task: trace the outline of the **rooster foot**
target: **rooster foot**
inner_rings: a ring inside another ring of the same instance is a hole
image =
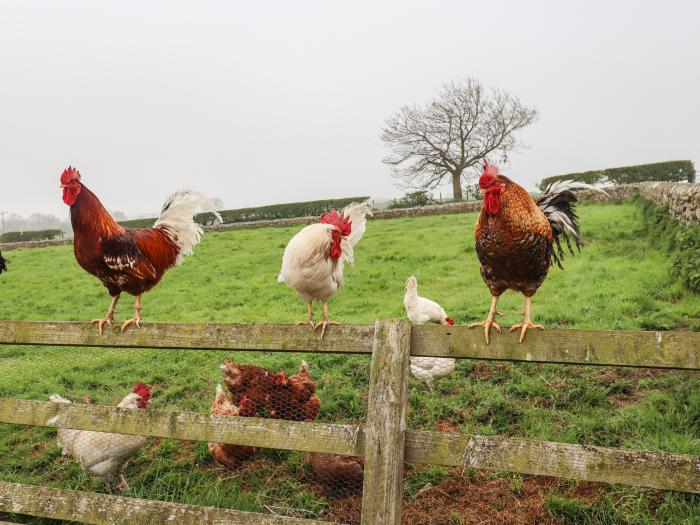
[[[98,325],[99,335],[103,335],[103,328],[105,324],[111,327],[114,320],[114,316],[108,316],[103,319],[95,319],[91,321],[91,324],[96,324]]]
[[[125,492],[129,490],[129,486],[123,475],[120,474],[119,479],[119,483],[115,486],[115,490],[120,493]]]
[[[299,321],[298,321],[294,324],[299,325],[310,325],[312,329],[315,329],[317,325],[316,324],[312,319],[307,320]]]
[[[541,324],[534,324],[529,321],[524,321],[526,322],[516,324],[511,327],[509,331],[512,332],[521,327],[521,331],[519,339],[519,343],[522,343],[524,341],[526,332],[530,328],[545,330],[544,326]]]
[[[133,324],[138,328],[140,328],[141,315],[137,315],[123,323],[122,327],[121,328],[121,333],[125,332],[126,328]]]
[[[484,332],[486,344],[489,344],[490,340],[489,332],[492,325],[498,333],[501,333],[501,327],[492,319],[488,319],[482,322],[473,323],[467,326],[469,328],[473,328],[479,326],[484,326]]]
[[[321,339],[323,339],[326,329],[328,325],[340,325],[340,323],[339,322],[328,319],[324,319],[321,323],[316,324],[315,328],[313,329],[319,329],[317,328],[322,327],[321,334]]]

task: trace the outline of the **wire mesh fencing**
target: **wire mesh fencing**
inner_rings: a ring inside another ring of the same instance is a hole
[[[0,481],[13,482],[223,508],[346,523],[359,523],[362,496],[363,458],[211,442],[207,443],[85,430],[0,424]],[[192,412],[227,417],[250,417],[301,422],[362,424],[365,416],[370,362],[366,356],[177,350],[0,346],[0,397],[44,401],[63,404],[113,406],[131,410]],[[0,514],[0,518],[19,523],[57,523],[61,521]]]

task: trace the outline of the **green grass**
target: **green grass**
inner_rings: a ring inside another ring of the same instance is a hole
[[[465,433],[500,434],[565,442],[700,454],[700,377],[693,373],[527,364],[517,365],[460,361],[451,376],[438,382],[432,394],[411,378],[408,416],[410,428],[434,430],[446,422]],[[364,417],[370,361],[365,357],[222,352],[8,347],[0,347],[0,396],[43,400],[54,391],[77,401],[87,394],[96,402],[114,405],[137,380],[154,385],[153,408],[207,412],[222,359],[228,358],[294,373],[303,357],[309,362],[322,402],[321,421],[358,422]],[[632,204],[580,206],[581,221],[587,244],[579,255],[565,259],[565,272],[553,269],[533,300],[534,319],[550,327],[674,330],[700,330],[700,295],[690,294],[669,276],[669,258],[642,236],[640,214]],[[351,324],[404,315],[402,301],[405,278],[412,273],[418,277],[420,294],[438,300],[459,324],[484,319],[491,298],[479,275],[473,237],[476,213],[374,221],[356,250],[356,269],[346,268],[346,286],[330,301],[333,318]],[[143,297],[144,322],[292,322],[305,317],[305,306],[291,290],[275,282],[285,244],[300,227],[209,233],[182,266],[168,272],[159,286]],[[332,496],[320,494],[299,475],[306,471],[305,454],[267,450],[253,467],[230,473],[214,467],[204,444],[184,444],[171,440],[151,440],[146,450],[131,462],[126,474],[131,496],[259,511],[267,505],[307,510],[306,517],[319,515],[332,504]],[[110,299],[100,283],[77,266],[70,246],[7,252],[10,271],[0,277],[0,319],[53,320],[88,320],[104,315]],[[611,486],[601,502],[587,503],[552,492],[547,501],[549,512],[566,523],[668,523],[693,523],[700,513],[700,497]],[[0,425],[0,479],[84,490],[103,490],[100,481],[85,475],[76,464],[61,458],[51,429]],[[450,472],[435,466],[410,470],[405,491],[408,498],[429,481],[436,484]],[[499,304],[502,327],[519,322],[523,296],[507,292]],[[118,319],[130,317],[134,299],[126,295],[119,306]]]

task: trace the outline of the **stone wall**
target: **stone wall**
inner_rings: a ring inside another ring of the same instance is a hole
[[[681,222],[700,222],[700,183],[643,182],[635,184],[623,185],[606,189],[607,195],[593,191],[581,191],[576,193],[581,201],[602,202],[627,200],[637,193],[662,207],[668,207],[670,215]],[[406,217],[463,213],[479,211],[482,205],[481,201],[441,204],[421,207],[375,211],[372,219],[376,220]],[[219,231],[273,227],[284,227],[311,224],[319,220],[315,216],[261,221],[256,221],[206,226],[205,231]],[[0,250],[9,250],[21,248],[53,246],[73,243],[71,239],[59,240],[0,244]]]
[[[670,215],[681,223],[700,222],[700,183],[645,182],[644,182],[635,184],[623,185],[605,190],[610,196],[593,191],[576,192],[580,200],[597,202],[626,200],[637,194],[653,202],[661,207],[668,208]]]

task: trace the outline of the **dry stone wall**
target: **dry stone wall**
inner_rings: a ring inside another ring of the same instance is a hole
[[[593,191],[576,192],[580,200],[598,202],[627,200],[637,193],[662,207],[668,207],[671,216],[683,223],[700,222],[700,183],[646,182],[624,185],[606,189],[607,195]],[[376,220],[409,217],[462,213],[479,211],[482,205],[481,201],[473,201],[425,206],[421,207],[375,211],[372,218]],[[272,227],[284,227],[311,224],[318,221],[318,217],[308,217],[290,218],[266,221],[256,221],[206,226],[205,231],[218,231]],[[0,244],[0,250],[9,250],[21,248],[53,246],[72,243],[72,239],[60,239],[62,240]]]

